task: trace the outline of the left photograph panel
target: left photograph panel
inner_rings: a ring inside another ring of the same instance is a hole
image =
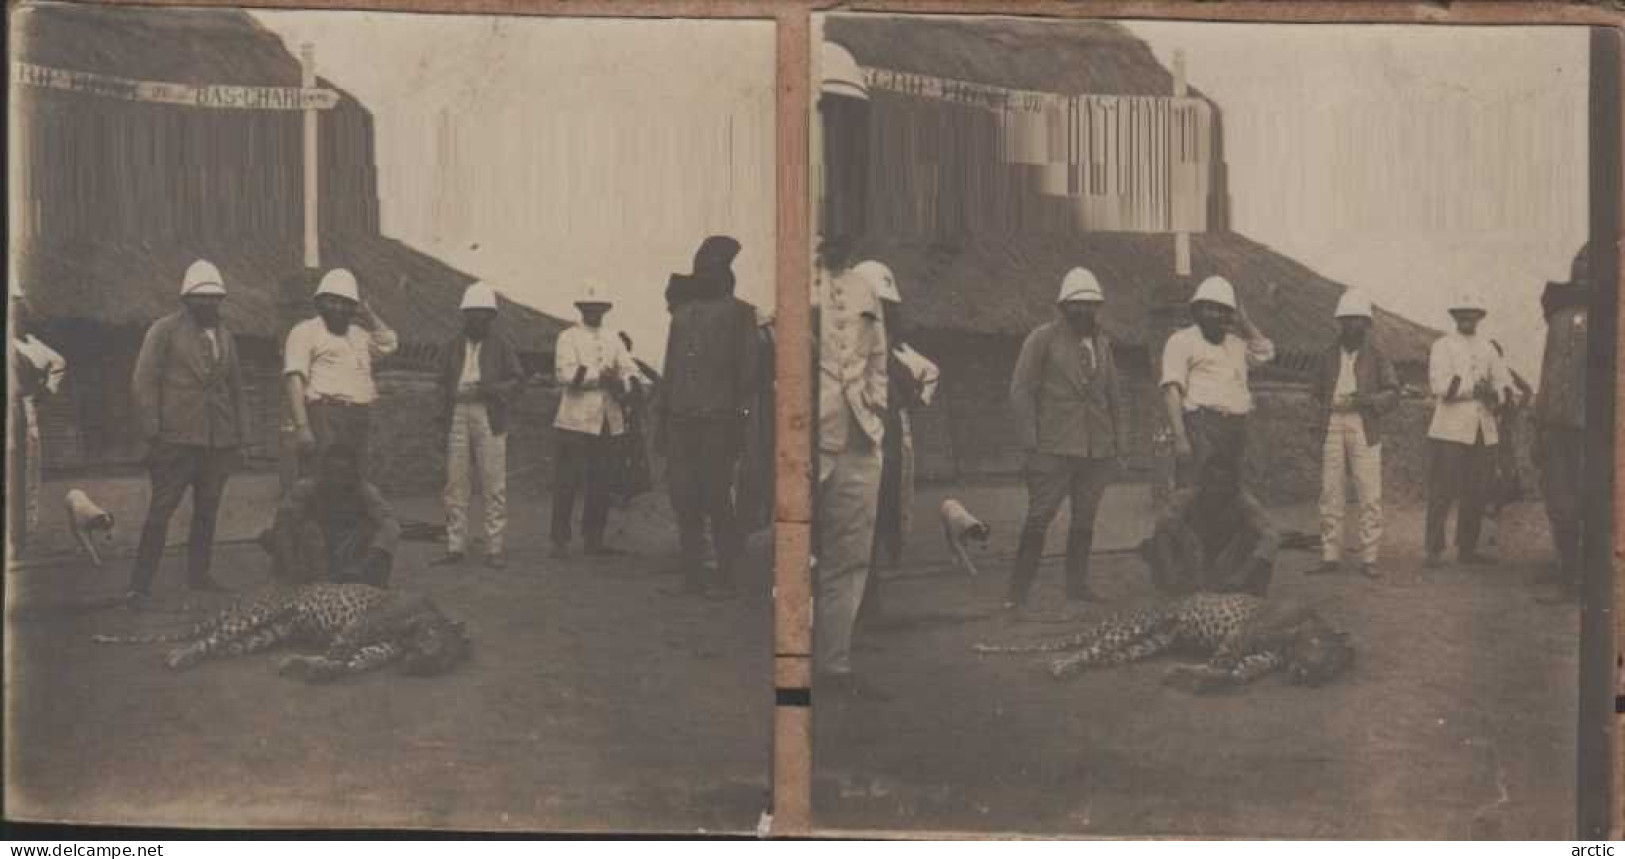
[[[689,832],[753,832],[770,807],[775,161],[774,23],[130,7],[31,2],[10,12],[8,380],[5,615],[5,814],[10,821],[157,826]]]

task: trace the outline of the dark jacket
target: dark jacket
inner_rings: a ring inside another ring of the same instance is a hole
[[[144,438],[175,444],[238,449],[248,439],[248,411],[244,396],[243,379],[235,337],[223,326],[217,328],[219,359],[210,360],[207,336],[184,309],[158,320],[148,329],[137,358],[131,382],[136,417]]]
[[[1583,304],[1570,303],[1557,307],[1547,318],[1547,333],[1540,381],[1535,403],[1535,420],[1543,427],[1582,430],[1586,424],[1587,307]]]
[[[754,306],[731,296],[687,300],[673,309],[664,366],[664,389],[656,404],[657,421],[680,417],[739,417],[756,405],[759,342]]]
[[[1373,446],[1380,443],[1380,417],[1393,409],[1398,402],[1400,386],[1392,364],[1377,346],[1368,339],[1356,356],[1354,365],[1356,394],[1367,398],[1365,405],[1359,409],[1367,444]],[[1327,429],[1333,405],[1332,401],[1341,369],[1342,345],[1337,343],[1321,355],[1315,369],[1311,392],[1319,406],[1318,419],[1314,432],[1323,435]]]
[[[523,387],[524,372],[517,350],[507,336],[494,324],[480,345],[480,362],[481,398],[485,405],[492,433],[499,435],[506,434],[510,409]],[[460,333],[447,344],[441,357],[440,380],[443,399],[443,419],[448,425],[455,407],[466,352],[466,336]]]
[[[1057,320],[1036,328],[1024,342],[1010,384],[1011,402],[1023,446],[1036,452],[1062,456],[1108,458],[1127,454],[1126,410],[1123,405],[1111,340],[1102,333],[1093,338],[1095,359],[1093,376],[1085,378],[1080,341],[1064,321]]]

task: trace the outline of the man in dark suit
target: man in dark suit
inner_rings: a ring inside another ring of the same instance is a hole
[[[1070,600],[1099,600],[1087,583],[1096,509],[1126,450],[1126,422],[1111,341],[1101,332],[1097,314],[1105,299],[1097,280],[1087,269],[1075,268],[1064,277],[1057,304],[1061,318],[1036,328],[1024,342],[1011,382],[1011,403],[1027,455],[1024,471],[1030,499],[1004,608],[1019,611],[1031,589],[1043,552],[1046,532],[1064,500],[1071,499],[1071,517],[1066,556],[1066,594]]]
[[[746,424],[757,399],[758,342],[754,307],[735,297],[735,278],[730,266],[742,247],[729,236],[713,236],[705,239],[695,256],[692,274],[672,276],[666,293],[672,320],[664,365],[664,390],[655,405],[655,444],[667,459],[672,503],[678,521],[683,583],[663,591],[669,595],[702,595],[712,599],[730,599],[737,593],[737,562],[743,546],[733,501],[738,461],[744,446]],[[703,566],[705,522],[709,521],[717,565],[714,574]]]
[[[132,391],[137,419],[148,442],[147,462],[151,483],[151,499],[132,572],[127,601],[134,607],[147,598],[165,545],[169,521],[189,487],[192,493],[193,514],[188,537],[187,573],[189,586],[195,590],[225,590],[210,576],[213,540],[219,507],[229,475],[240,459],[241,448],[248,436],[248,412],[244,398],[243,381],[236,340],[220,321],[220,307],[227,293],[217,267],[201,259],[186,270],[181,289],[182,310],[158,320],[148,329],[133,372]]]

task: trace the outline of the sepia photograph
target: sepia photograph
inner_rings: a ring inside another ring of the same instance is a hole
[[[775,26],[770,20],[612,19],[28,3],[9,7],[9,297],[5,616],[5,816],[12,822],[178,827],[755,833],[770,812],[775,297]]]
[[[1584,27],[1306,25],[832,13],[813,15],[811,152],[817,475],[813,486],[813,819],[820,831],[1223,838],[1568,839],[1607,817],[1607,715],[1590,705],[1614,681],[1591,670],[1608,594],[1618,173],[1618,34]]]

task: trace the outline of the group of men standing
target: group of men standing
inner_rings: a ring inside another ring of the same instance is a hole
[[[1245,485],[1249,415],[1255,410],[1249,372],[1274,360],[1275,346],[1250,320],[1231,283],[1215,275],[1200,282],[1189,304],[1192,324],[1169,337],[1160,356],[1160,382],[1178,484],[1139,549],[1161,594],[1238,591],[1263,596],[1270,587],[1282,538],[1265,507]],[[839,694],[886,697],[852,672],[851,641],[854,622],[873,592],[879,526],[896,527],[886,512],[882,475],[898,454],[887,412],[900,394],[889,375],[891,326],[881,296],[897,292],[890,270],[874,260],[847,267],[827,257],[819,266],[815,295],[819,403],[814,666],[819,684]],[[1080,266],[1063,276],[1054,318],[1029,334],[1021,348],[1010,382],[1010,404],[1023,447],[1028,502],[1003,608],[1019,616],[1038,575],[1047,531],[1065,500],[1071,505],[1063,574],[1068,600],[1100,601],[1089,580],[1096,514],[1129,449],[1128,415],[1112,343],[1100,323],[1107,292],[1092,272]],[[1314,576],[1341,571],[1349,535],[1348,484],[1357,500],[1352,554],[1361,576],[1381,578],[1383,419],[1401,400],[1402,387],[1392,362],[1373,336],[1374,308],[1363,292],[1348,290],[1335,306],[1336,337],[1311,367],[1312,431],[1321,460],[1320,563],[1305,571]],[[1488,310],[1477,293],[1467,293],[1449,307],[1455,328],[1433,344],[1428,370],[1435,406],[1431,423],[1425,566],[1443,565],[1446,517],[1457,509],[1456,550],[1462,564],[1492,563],[1477,551],[1481,519],[1497,498],[1496,468],[1516,468],[1510,449],[1511,410],[1529,397],[1529,387],[1508,368],[1500,346],[1477,332]],[[1580,252],[1569,283],[1549,285],[1541,300],[1549,328],[1535,411],[1535,452],[1560,563],[1551,579],[1573,596],[1580,578],[1587,251]]]
[[[754,306],[736,298],[731,264],[741,247],[732,237],[714,236],[703,242],[690,274],[673,276],[666,292],[672,320],[664,390],[649,403],[653,369],[632,359],[627,337],[602,325],[613,304],[602,285],[590,285],[576,303],[582,321],[560,334],[555,351],[561,394],[553,426],[557,437],[552,518],[553,557],[566,557],[572,542],[578,499],[582,499],[579,529],[587,555],[622,554],[603,539],[616,470],[636,456],[638,418],[652,410],[656,445],[670,462],[671,497],[680,531],[682,585],[668,592],[724,599],[734,596],[742,538],[734,510],[737,470],[749,420],[760,399],[761,345]],[[400,338],[361,298],[356,277],[343,268],[326,272],[312,296],[316,315],[293,326],[285,341],[283,372],[290,432],[298,452],[298,477],[284,493],[259,543],[271,555],[273,576],[291,582],[331,580],[387,585],[402,527],[388,502],[366,475],[377,386],[372,365],[398,351]],[[229,476],[239,465],[251,432],[237,339],[220,318],[227,285],[216,265],[199,259],[182,277],[179,310],[155,322],[146,333],[132,377],[132,394],[147,453],[152,494],[125,600],[136,607],[148,600],[174,512],[190,490],[193,509],[186,564],[187,583],[193,590],[226,591],[210,572],[215,526]],[[432,565],[464,564],[470,546],[468,511],[473,480],[478,479],[483,497],[484,564],[505,568],[507,438],[526,375],[516,347],[499,325],[499,300],[492,287],[478,281],[464,290],[461,330],[443,349],[437,371],[443,398],[439,425],[447,444],[445,552]],[[40,392],[54,390],[66,366],[20,335],[14,354],[40,354],[45,371],[27,376]],[[709,522],[716,565],[705,564],[705,528]],[[37,440],[37,423],[29,418],[29,438]]]
[[[1265,511],[1241,483],[1247,416],[1253,408],[1248,369],[1273,359],[1274,345],[1258,331],[1239,305],[1232,284],[1218,276],[1200,283],[1189,305],[1194,324],[1171,335],[1163,351],[1161,382],[1180,483],[1141,549],[1157,589],[1172,594],[1203,590],[1241,590],[1261,594],[1268,588],[1278,539]],[[1089,269],[1075,267],[1064,276],[1056,303],[1058,318],[1035,329],[1024,342],[1010,382],[1011,405],[1025,452],[1023,473],[1029,500],[1003,609],[1017,615],[1025,606],[1043,555],[1046,533],[1064,501],[1071,500],[1064,569],[1066,598],[1074,601],[1100,601],[1089,581],[1096,515],[1107,487],[1121,471],[1129,449],[1128,407],[1124,403],[1114,344],[1104,332],[1100,316],[1107,299],[1102,285]]]
[[[300,476],[279,501],[272,524],[261,536],[261,545],[271,554],[273,575],[286,581],[349,580],[386,584],[400,527],[383,496],[364,476],[373,402],[378,398],[371,362],[396,352],[398,336],[362,301],[354,274],[340,267],[324,274],[312,298],[317,315],[292,327],[285,342],[284,370],[290,425],[300,456]],[[131,574],[127,603],[137,608],[148,599],[164,550],[171,517],[190,491],[192,505],[186,565],[188,586],[194,590],[225,591],[210,573],[216,523],[229,476],[240,465],[250,432],[243,371],[236,336],[222,321],[221,308],[228,294],[225,278],[209,260],[197,260],[185,271],[180,290],[181,309],[152,323],[145,335],[132,376],[132,398],[147,450],[151,498]]]

